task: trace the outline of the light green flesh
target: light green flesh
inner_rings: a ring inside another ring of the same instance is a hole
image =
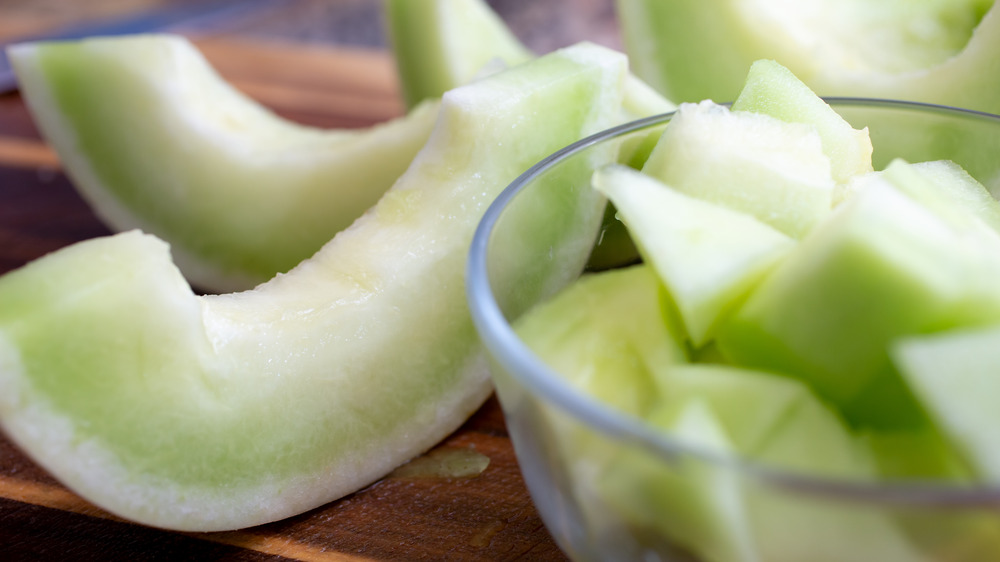
[[[910,165],[911,169],[933,185],[926,190],[937,193],[935,206],[955,208],[951,214],[957,217],[961,216],[969,227],[968,213],[1000,234],[1000,202],[990,195],[987,189],[960,166],[950,161],[929,161]],[[896,184],[905,183],[918,186],[918,182],[910,180],[911,174],[906,172],[904,166],[893,167],[891,163],[889,169],[896,169],[905,174]]]
[[[434,99],[453,88],[470,82],[489,64],[499,61],[506,65],[516,65],[535,57],[515,36],[483,0],[383,0],[388,36],[395,58],[404,100],[411,107],[426,99]]]
[[[739,477],[734,471],[690,458],[682,458],[669,464],[637,449],[625,449],[612,458],[598,482],[603,496],[636,530],[649,529],[655,534],[670,538],[676,545],[708,562],[755,560],[754,548],[745,517]],[[685,404],[670,427],[662,429],[680,442],[720,454],[731,452],[732,444],[710,405],[693,398]],[[591,451],[596,457],[601,451]]]
[[[823,151],[820,137],[813,126],[786,122],[767,115],[747,112],[734,112],[711,102],[683,104],[669,123],[641,171],[684,193],[748,214],[790,236],[800,238],[828,214],[831,207],[834,186],[829,159]]]
[[[205,290],[217,292],[246,289],[288,270],[317,251],[322,245],[371,207],[404,171],[429,136],[437,111],[437,102],[429,102],[407,116],[366,130],[322,130],[302,126],[278,117],[225,83],[186,39],[168,35],[141,35],[67,42],[23,44],[9,50],[26,100],[47,141],[54,147],[78,190],[111,229],[118,231],[140,228],[169,241],[180,267],[190,281]]]
[[[645,265],[587,275],[544,305],[536,308],[519,320],[516,326],[517,333],[548,366],[567,377],[572,384],[590,395],[623,411],[638,415],[647,413],[655,399],[656,379],[663,376],[657,374],[675,363],[687,361],[677,334],[671,333],[665,320],[659,284],[654,272]]]
[[[1000,62],[995,55],[1000,49],[1000,10],[993,0],[947,0],[872,2],[866,0],[803,2],[791,0],[616,0],[625,48],[636,74],[676,103],[713,99],[719,103],[735,100],[753,61],[771,58],[784,65],[821,96],[849,96],[915,100],[1000,113]]]
[[[786,68],[773,61],[761,60],[751,65],[745,84],[730,108],[734,111],[746,111],[769,115],[786,122],[807,124],[815,126],[820,136],[824,153],[829,157],[832,177],[839,183],[847,181],[853,176],[872,171],[871,157],[873,148],[866,130],[856,130]]]
[[[709,341],[716,326],[756,283],[794,244],[792,239],[748,215],[683,194],[645,174],[619,165],[603,168],[594,174],[594,186],[608,197],[618,210],[619,216],[633,236],[645,261],[652,265],[667,288],[683,319],[686,330],[694,346],[699,347]]]
[[[137,231],[84,242],[43,258],[0,279],[0,420],[6,433],[43,466],[81,495],[121,516],[151,525],[188,530],[213,530],[250,526],[298,513],[358,489],[434,444],[466,419],[490,392],[463,291],[465,256],[475,227],[491,199],[530,165],[577,138],[609,126],[617,116],[625,64],[624,56],[590,44],[564,50],[446,94],[437,124],[423,152],[375,208],[294,269],[249,292],[196,297],[171,264],[165,244]],[[525,209],[524,235],[548,254],[554,248],[559,259],[533,274],[538,285],[561,285],[580,272],[600,219],[598,197],[587,190],[544,190],[560,202]],[[589,213],[589,227],[569,232],[562,224]],[[592,170],[582,170],[571,184],[585,186]]]
[[[651,424],[663,428],[672,427],[685,407],[696,401],[703,401],[711,407],[720,425],[729,437],[733,450],[752,460],[765,450],[773,434],[800,415],[796,412],[807,402],[817,401],[810,390],[799,381],[762,372],[730,366],[697,364],[674,365],[658,381],[658,404],[649,417]]]
[[[390,46],[393,50],[404,98],[411,107],[421,100],[438,97],[445,91],[479,78],[505,65],[520,63],[535,57],[534,53],[520,42],[485,0],[383,0]],[[588,269],[599,270],[636,263],[639,255],[627,232],[609,212],[588,264]],[[673,111],[677,106],[630,72],[625,82],[621,121],[626,122],[641,118]],[[659,133],[655,130],[645,134],[632,135],[621,143],[619,161],[640,166],[648,155]]]
[[[960,449],[980,476],[994,481],[1000,478],[1000,447],[996,447],[996,398],[1000,392],[1000,379],[996,375],[996,366],[1000,360],[1000,331],[995,326],[977,330],[966,330],[902,339],[894,347],[893,353],[901,371],[942,429]]]
[[[790,373],[807,380],[819,394],[841,407],[853,424],[881,426],[919,424],[924,416],[889,361],[887,346],[895,337],[999,318],[996,291],[981,285],[984,272],[993,268],[962,233],[956,232],[931,212],[886,183],[864,190],[839,207],[837,216],[827,221],[790,253],[719,332],[718,342],[725,354],[738,364]]]

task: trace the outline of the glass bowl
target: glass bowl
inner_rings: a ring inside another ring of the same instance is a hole
[[[524,173],[488,209],[474,238],[469,257],[467,291],[472,316],[491,362],[493,377],[523,476],[542,518],[561,548],[574,560],[793,561],[969,561],[1000,560],[1000,487],[980,487],[925,481],[903,481],[879,484],[822,478],[754,464],[738,458],[718,455],[651,429],[640,420],[614,410],[574,388],[534,356],[511,328],[511,323],[529,307],[519,295],[521,286],[536,287],[536,280],[523,277],[520,272],[567,268],[558,251],[528,251],[509,241],[529,231],[525,210],[534,191],[550,190],[567,168],[593,168],[608,157],[609,146],[638,150],[671,119],[670,113],[608,129],[559,151]],[[913,162],[948,158],[960,164],[995,193],[1000,184],[1000,116],[924,104],[872,99],[828,98],[832,106],[856,127],[870,127],[876,170],[897,156]],[[670,493],[677,497],[661,498],[680,506],[692,499],[683,497],[698,486],[715,494],[731,521],[697,522],[697,511],[630,509],[628,495]],[[606,486],[623,458],[640,467],[615,489]],[[577,227],[600,239],[590,212]],[[552,285],[543,291],[543,300],[560,288]],[[565,285],[579,269],[561,277]]]

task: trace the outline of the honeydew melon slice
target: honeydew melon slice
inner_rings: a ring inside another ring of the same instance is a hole
[[[718,332],[718,346],[736,363],[804,378],[821,396],[840,407],[853,424],[900,428],[925,423],[922,412],[889,360],[887,345],[897,337],[999,318],[997,292],[984,282],[996,268],[996,254],[991,259],[986,244],[952,228],[950,224],[887,182],[863,190],[838,207],[834,215],[790,252]]]
[[[695,104],[682,104],[666,128],[643,167],[643,172],[684,193],[751,215],[794,238],[801,237],[830,212],[835,183],[831,174],[830,161],[822,147],[821,137],[813,126],[786,122],[764,114],[732,111],[709,100]]]
[[[486,3],[477,0],[384,0],[383,5],[389,41],[395,56],[403,97],[408,106],[413,107],[423,100],[438,98],[446,91],[471,81],[491,61],[497,60],[506,65],[520,64],[534,57],[533,53],[518,40],[498,15]]]
[[[462,290],[466,252],[476,225],[492,198],[530,165],[585,134],[607,127],[616,116],[627,62],[619,53],[584,43],[447,93],[428,144],[392,189],[368,213],[293,270],[247,292],[196,297],[170,263],[166,245],[136,231],[84,242],[46,256],[0,279],[0,425],[40,465],[85,498],[123,517],[158,527],[207,531],[249,526],[298,513],[358,489],[435,444],[477,408],[491,390]],[[561,257],[535,276],[548,283],[564,283],[578,274],[601,218],[587,169],[577,178],[559,178],[562,189],[540,190],[559,201],[535,200],[521,212],[535,219],[521,221],[528,240]],[[580,230],[550,229],[554,222],[586,220]]]
[[[872,144],[867,129],[856,130],[834,110],[785,67],[772,60],[758,60],[751,65],[743,88],[731,107],[732,111],[747,111],[769,115],[787,122],[808,124],[816,127],[825,154],[829,157],[832,177],[839,183],[845,182],[855,175],[872,172]]]
[[[423,100],[440,97],[445,91],[470,82],[493,68],[523,63],[537,55],[523,44],[484,0],[383,0],[389,43],[393,50],[404,98],[411,107]],[[638,118],[672,111],[676,106],[647,84],[630,73],[626,83],[623,107],[628,118]]]
[[[793,247],[794,240],[750,216],[679,192],[645,174],[621,165],[606,166],[594,173],[593,185],[613,203],[644,258],[656,271],[677,307],[693,345],[699,348],[711,339],[715,327],[744,297],[757,281]]]
[[[773,59],[785,66],[821,96],[847,96],[915,100],[1000,113],[1000,59],[1000,8],[994,0],[937,0],[922,2],[903,0],[874,3],[863,0],[812,2],[773,0],[617,0],[624,44],[636,74],[676,103],[712,99],[720,103],[736,99],[749,66],[758,59]]]
[[[430,102],[399,119],[364,130],[320,130],[282,119],[228,85],[186,38],[169,35],[142,35],[66,42],[20,44],[8,50],[25,99],[46,140],[52,145],[77,189],[112,231],[140,228],[170,242],[175,259],[187,278],[201,289],[217,292],[250,288],[306,259],[374,204],[406,168],[428,138],[437,112],[437,102]]]
[[[531,59],[536,55],[514,35],[499,16],[484,0],[383,0],[387,33],[396,61],[397,71],[404,97],[411,107],[423,100],[439,97],[443,92],[478,78],[506,65],[515,64]],[[598,270],[635,263],[639,255],[627,234],[610,208],[587,269]],[[673,111],[676,106],[630,72],[625,83],[621,122]],[[660,133],[657,129],[644,134],[631,136],[621,142],[619,160],[639,167],[648,155]]]

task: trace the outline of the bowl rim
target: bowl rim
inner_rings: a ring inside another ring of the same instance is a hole
[[[549,155],[524,172],[503,190],[486,210],[474,234],[469,250],[466,271],[466,295],[472,319],[484,348],[505,371],[537,398],[555,406],[580,423],[607,436],[641,448],[669,462],[683,457],[694,458],[713,465],[737,471],[764,484],[831,499],[926,507],[1000,507],[1000,485],[964,484],[949,484],[928,480],[885,482],[856,481],[811,475],[770,466],[714,451],[678,439],[649,427],[639,418],[616,410],[565,382],[564,378],[542,362],[516,335],[501,310],[492,290],[488,272],[489,241],[498,219],[511,200],[536,178],[568,158],[598,143],[636,131],[668,122],[676,112],[672,111],[617,125],[585,137]],[[823,97],[825,101],[836,107],[866,107],[921,111],[995,121],[1000,128],[1000,115],[979,111],[921,102],[858,97]]]

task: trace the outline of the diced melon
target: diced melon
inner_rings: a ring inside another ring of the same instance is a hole
[[[594,175],[594,186],[608,197],[615,207],[647,263],[651,264],[667,288],[682,317],[687,332],[694,346],[701,347],[712,337],[715,325],[739,303],[753,286],[795,243],[789,237],[748,215],[679,192],[647,175],[617,164],[600,169]]]
[[[836,214],[796,247],[719,331],[718,344],[735,363],[802,376],[822,396],[844,409],[846,416],[855,424],[900,425],[920,424],[924,416],[889,360],[887,346],[894,338],[972,321],[985,321],[1000,314],[1000,302],[995,295],[972,306],[968,293],[978,275],[970,275],[982,267],[976,254],[962,252],[964,237],[930,211],[886,183],[862,191],[837,208]],[[990,297],[988,291],[977,296]]]
[[[680,191],[751,215],[792,237],[801,237],[829,213],[835,183],[831,175],[829,159],[823,151],[821,137],[813,126],[785,122],[767,115],[744,112],[735,112],[711,102],[683,104],[672,119],[643,167],[642,171]]]
[[[785,67],[772,60],[758,60],[751,65],[743,88],[731,107],[732,111],[747,111],[769,115],[787,122],[808,124],[816,127],[825,154],[829,157],[832,176],[839,183],[847,182],[852,176],[872,171],[872,144],[866,129],[856,130],[834,110]]]
[[[707,562],[739,562],[760,560],[756,555],[756,547],[749,531],[741,488],[741,476],[729,466],[708,461],[697,455],[682,454],[670,461],[637,449],[625,449],[616,452],[597,483],[604,499],[626,520],[633,536],[655,535],[671,541],[673,550],[692,554]],[[732,450],[730,439],[711,407],[703,401],[692,399],[684,404],[670,426],[658,428],[669,433],[670,438],[683,446],[725,458]]]
[[[536,308],[519,320],[516,327],[519,337],[549,366],[572,384],[597,399],[624,412],[639,416],[645,415],[655,400],[657,374],[686,359],[686,354],[677,334],[671,332],[665,316],[658,279],[650,268],[643,265],[587,275],[544,305]]]
[[[936,160],[911,164],[914,171],[931,183],[944,199],[972,214],[992,229],[1000,233],[1000,203],[990,193],[985,186],[978,181],[960,166],[951,161]]]
[[[463,291],[466,254],[476,227],[491,200],[530,165],[582,136],[608,127],[617,116],[626,62],[623,55],[594,45],[577,45],[447,93],[429,143],[398,182],[372,210],[291,271],[247,292],[196,297],[171,265],[166,244],[135,232],[83,242],[52,254],[0,278],[0,425],[25,452],[81,496],[120,516],[153,526],[204,531],[250,526],[296,514],[359,489],[428,448],[459,426],[492,391]],[[600,199],[587,185],[593,169],[579,169],[577,178],[563,178],[515,213],[531,249],[559,256],[532,272],[537,283],[563,285],[579,274],[600,219]],[[562,227],[564,221],[582,224],[577,231]],[[518,299],[536,295],[530,286]]]
[[[662,428],[671,427],[681,411],[692,402],[702,401],[710,406],[718,422],[730,439],[732,448],[743,456],[751,458],[766,444],[771,434],[796,416],[796,410],[802,407],[803,402],[816,400],[809,389],[800,381],[769,373],[725,365],[686,364],[673,366],[657,379],[659,397],[655,410],[648,416],[651,423]]]
[[[745,515],[760,560],[807,560],[821,562],[840,562],[846,560],[872,560],[902,562],[916,562],[924,560],[890,512],[873,503],[853,502],[823,494],[808,493],[796,487],[748,477],[743,487]],[[829,407],[817,400],[801,400],[798,406],[755,452],[751,458],[756,463],[811,478],[821,478],[842,482],[876,482],[877,471],[870,453]]]
[[[227,84],[187,39],[171,35],[143,35],[61,42],[20,44],[8,49],[21,92],[47,142],[52,145],[76,188],[110,229],[118,231],[140,228],[170,242],[174,257],[187,278],[201,289],[217,292],[251,288],[307,258],[371,207],[405,170],[429,136],[437,113],[437,102],[428,102],[404,117],[363,130],[326,130],[303,126],[281,118]]]
[[[904,377],[932,417],[972,464],[979,475],[992,481],[1000,481],[1000,439],[996,433],[997,398],[1000,394],[1000,379],[997,375],[997,367],[1000,363],[1000,328],[994,325],[978,329],[966,329],[900,339],[893,347],[893,355]]]

